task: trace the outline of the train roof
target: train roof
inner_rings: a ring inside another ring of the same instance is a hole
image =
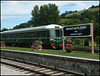
[[[1,33],[5,33],[18,32],[27,31],[36,30],[49,29],[62,28],[62,26],[55,24],[52,24],[48,25],[40,26],[36,27],[26,28],[13,30],[5,31],[1,32]]]

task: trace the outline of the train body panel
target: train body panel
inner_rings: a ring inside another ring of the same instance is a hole
[[[23,44],[28,45],[30,45],[36,40],[42,41],[44,45],[50,45],[50,41],[52,38],[61,37],[62,37],[62,32],[61,34],[62,30],[62,27],[58,25],[54,24],[50,24],[52,25],[48,25],[36,27],[21,29],[13,30],[1,32],[2,37],[1,35],[2,38],[0,39],[3,41],[8,45],[16,44],[16,45],[20,44],[21,45],[25,45]]]

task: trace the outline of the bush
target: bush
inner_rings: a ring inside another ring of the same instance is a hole
[[[91,52],[92,48],[93,47],[86,46],[74,45],[73,46],[73,52],[75,50],[76,51],[80,51]],[[99,53],[100,51],[99,47],[94,47],[94,51],[95,53]]]
[[[80,39],[79,38],[75,38],[74,43],[76,45],[80,45]]]
[[[98,47],[100,45],[99,41],[100,43],[100,36],[96,36],[95,40]]]
[[[89,40],[87,38],[84,42],[84,46],[89,46]]]

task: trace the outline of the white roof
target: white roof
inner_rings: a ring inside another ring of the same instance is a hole
[[[45,29],[51,29],[56,27],[57,26],[58,28],[58,25],[60,29],[61,28],[63,27],[59,25],[53,24],[49,25],[47,25]]]
[[[2,33],[6,33],[15,32],[19,32],[22,31],[20,32],[25,31],[37,30],[46,29],[53,29],[57,27],[62,28],[62,26],[55,24],[49,24],[51,25],[47,25],[35,27],[28,28],[20,29],[12,30],[6,31],[0,32]]]

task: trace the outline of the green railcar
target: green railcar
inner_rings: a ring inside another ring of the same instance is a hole
[[[30,46],[31,46],[32,43],[36,40],[42,41],[43,42],[43,46],[45,47],[50,46],[50,40],[54,39],[55,38],[61,38],[62,36],[62,27],[59,25],[53,24],[48,25],[43,26],[28,28],[20,29],[12,30],[1,32],[1,41],[4,41],[7,46],[9,45],[12,46],[12,45],[19,46],[27,46],[25,45]]]

